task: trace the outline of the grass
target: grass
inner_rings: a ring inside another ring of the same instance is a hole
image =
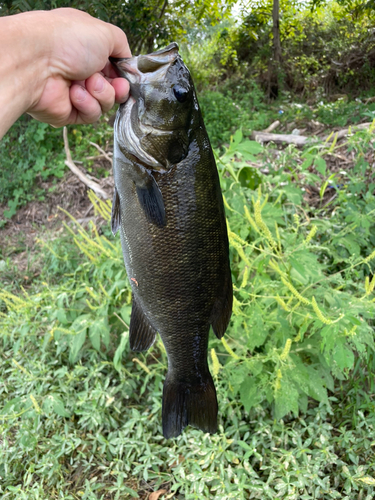
[[[37,336],[19,338],[12,347],[4,349],[0,372],[7,376],[2,385],[2,398],[5,404],[2,409],[0,474],[2,499],[79,499],[135,498],[164,484],[174,492],[173,498],[197,499],[202,498],[261,498],[316,499],[353,498],[372,499],[374,492],[374,456],[375,434],[374,403],[357,387],[347,394],[341,391],[329,398],[333,411],[328,411],[325,405],[312,405],[303,417],[287,421],[275,421],[261,406],[246,414],[239,403],[228,397],[225,381],[219,382],[220,420],[218,435],[210,436],[190,428],[174,441],[165,441],[161,436],[160,415],[162,377],[165,372],[165,360],[154,362],[160,350],[157,346],[148,357],[154,361],[148,374],[128,353],[120,374],[94,350],[89,350],[81,361],[71,366],[63,356],[57,356],[52,344],[41,353],[40,340]]]
[[[297,411],[286,411],[280,419],[273,399],[279,390],[288,395],[287,372],[299,350],[320,338],[322,327],[313,317],[310,298],[292,267],[287,274],[298,290],[310,299],[308,304],[303,306],[292,297],[275,272],[268,268],[267,242],[276,239],[274,216],[279,224],[280,241],[287,260],[311,229],[310,220],[317,225],[312,248],[304,249],[317,255],[316,266],[325,273],[324,289],[313,283],[320,306],[328,317],[339,317],[339,309],[332,314],[331,298],[341,293],[351,294],[357,307],[353,315],[365,309],[358,330],[365,328],[373,332],[373,260],[367,260],[374,248],[374,201],[369,166],[364,163],[365,156],[373,148],[373,136],[360,133],[347,146],[358,158],[349,175],[352,181],[341,187],[335,202],[330,207],[306,206],[302,197],[306,186],[315,182],[321,188],[329,176],[327,165],[321,161],[330,154],[325,150],[305,150],[305,153],[289,147],[283,151],[261,148],[242,139],[238,132],[231,144],[232,152],[225,152],[219,163],[226,202],[237,213],[228,212],[231,230],[232,271],[236,282],[236,312],[232,324],[254,322],[254,313],[241,301],[263,308],[263,326],[278,320],[283,327],[253,346],[254,327],[248,337],[233,325],[226,336],[227,345],[211,337],[210,351],[217,354],[209,359],[219,393],[219,430],[216,435],[209,435],[188,427],[180,437],[166,441],[161,432],[161,388],[168,367],[164,348],[159,340],[145,356],[130,352],[127,337],[130,311],[129,286],[122,261],[119,238],[113,239],[107,227],[100,236],[94,226],[84,229],[77,225],[54,240],[43,242],[44,268],[25,291],[19,279],[11,279],[14,272],[10,263],[0,267],[1,278],[7,277],[4,289],[0,293],[1,348],[0,354],[0,493],[5,500],[146,499],[151,491],[167,490],[163,498],[188,499],[371,499],[375,497],[374,357],[371,343],[362,351],[350,343],[339,344],[353,353],[342,358],[332,355],[332,385],[323,387],[327,395],[321,402],[305,396]],[[261,402],[249,402],[247,387],[249,374],[242,370],[256,358],[264,367],[261,383],[267,380],[267,397]],[[299,325],[299,308],[305,307],[314,322],[305,328],[305,343],[297,340],[292,329]],[[260,229],[258,232],[243,224],[243,195]],[[254,265],[249,283],[245,283],[246,268],[243,262],[252,247],[251,262]],[[259,161],[269,169],[269,175],[249,167],[249,161]],[[277,296],[294,307],[284,315],[282,308],[277,309]],[[260,186],[263,194],[261,212],[255,215]],[[108,218],[109,204],[96,207]],[[304,354],[306,366],[311,366],[313,357]]]

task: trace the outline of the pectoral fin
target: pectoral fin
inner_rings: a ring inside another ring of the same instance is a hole
[[[130,324],[129,331],[129,336],[130,348],[134,351],[144,351],[148,349],[154,343],[156,334],[156,330],[151,324],[137,303],[133,295],[133,301]]]
[[[148,221],[160,227],[166,226],[166,218],[164,202],[161,192],[154,178],[151,174],[145,172],[142,183],[136,183],[136,190],[139,202],[144,211]]]
[[[111,227],[113,235],[115,235],[119,229],[121,221],[120,200],[118,193],[116,188],[115,187],[112,205],[111,223]]]

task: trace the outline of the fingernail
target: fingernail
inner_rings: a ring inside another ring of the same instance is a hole
[[[76,100],[79,102],[83,101],[86,99],[87,93],[86,89],[84,87],[80,86],[79,85],[76,91]]]
[[[103,78],[97,78],[97,79],[94,86],[94,91],[98,92],[102,92],[104,88],[104,83]]]

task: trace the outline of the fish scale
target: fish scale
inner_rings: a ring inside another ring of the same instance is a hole
[[[186,425],[192,425],[206,432],[215,432],[217,428],[217,405],[216,392],[207,362],[208,338],[211,324],[218,338],[223,335],[230,319],[232,307],[232,287],[225,216],[217,169],[190,75],[178,53],[177,44],[152,54],[126,59],[112,60],[120,75],[128,79],[133,100],[120,106],[115,123],[114,168],[115,190],[111,225],[115,234],[119,229],[125,264],[132,288],[133,302],[129,334],[131,349],[148,350],[158,331],[168,354],[168,371],[164,385],[162,415],[164,436],[168,438],[178,436]],[[142,135],[147,125],[148,135]],[[179,158],[178,162],[170,162],[174,158]],[[148,164],[148,158],[155,158]]]

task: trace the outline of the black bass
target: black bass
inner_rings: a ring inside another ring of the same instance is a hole
[[[168,356],[168,371],[164,385],[162,415],[163,434],[167,438],[178,436],[188,424],[210,433],[216,432],[218,407],[215,388],[207,363],[208,340],[210,325],[218,338],[222,337],[228,325],[232,309],[232,288],[226,223],[223,203],[215,161],[199,107],[191,76],[178,53],[178,45],[173,43],[164,49],[151,54],[125,59],[111,59],[119,74],[130,82],[130,99],[118,109],[114,129],[114,172],[115,188],[112,212],[112,230],[115,235],[119,229],[126,269],[132,286],[133,300],[129,333],[130,347],[136,351],[145,351],[154,343],[156,332],[159,332]]]

